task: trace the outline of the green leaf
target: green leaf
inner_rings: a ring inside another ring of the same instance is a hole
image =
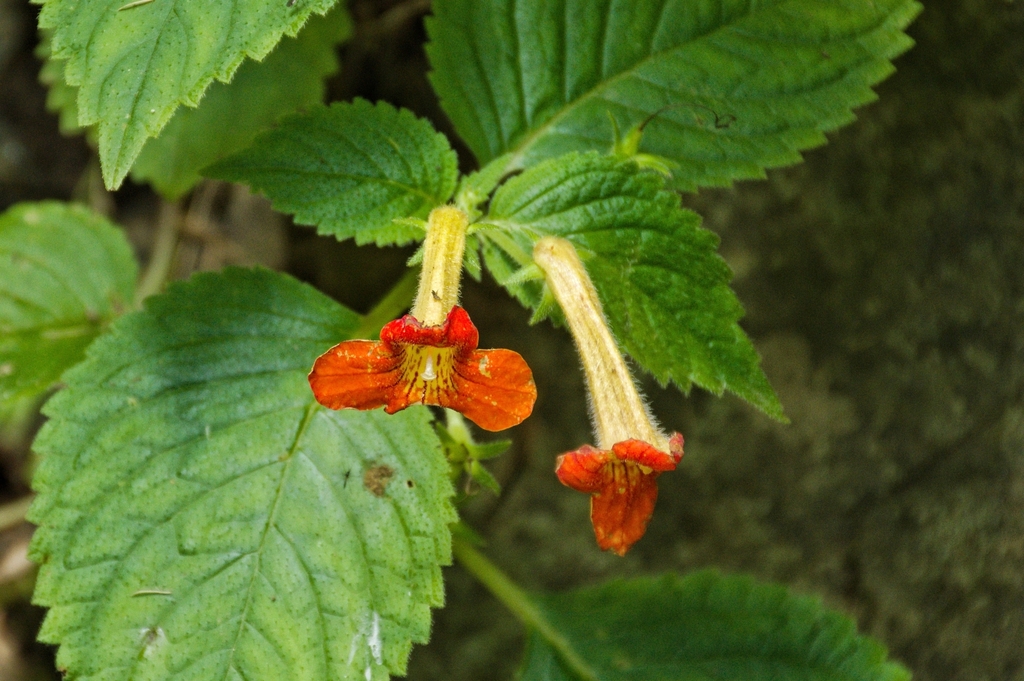
[[[402,244],[424,237],[422,229],[393,220],[416,216],[425,217],[431,209],[448,201],[456,187],[458,161],[447,140],[426,121],[383,102],[374,105],[358,99],[352,103],[336,104],[284,119],[278,128],[260,135],[249,149],[227,158],[205,171],[208,176],[245,183],[270,198],[276,210],[294,214],[297,223],[316,226],[320,233],[343,239],[354,237],[357,243]]]
[[[67,84],[78,88],[78,124],[83,127],[97,124],[99,154],[106,184],[111,189],[120,185],[148,137],[157,135],[179,105],[197,106],[204,92],[214,79],[228,83],[246,56],[261,61],[284,35],[295,36],[312,13],[325,14],[337,0],[298,0],[292,4],[277,0],[234,0],[217,4],[200,0],[155,0],[145,3],[127,3],[122,0],[43,0],[39,28],[52,30],[52,56],[64,61]]]
[[[519,169],[570,151],[610,150],[614,137],[610,115],[623,132],[635,129],[648,120],[640,150],[679,163],[673,186],[686,189],[763,176],[764,169],[798,162],[800,150],[825,143],[824,133],[853,121],[852,109],[875,99],[871,87],[892,73],[891,60],[913,44],[902,31],[921,8],[914,0],[772,0],[757,3],[715,0],[436,0],[426,26],[431,39],[427,52],[434,70],[430,77],[445,110],[482,165],[504,153],[511,153],[508,169]]]
[[[732,272],[717,254],[718,238],[700,226],[700,216],[680,207],[680,197],[664,188],[664,179],[655,172],[640,170],[634,163],[592,153],[583,155],[572,154],[543,163],[506,182],[496,193],[485,221],[496,229],[479,231],[489,242],[484,251],[485,262],[519,299],[536,308],[543,303],[540,282],[515,280],[516,267],[528,267],[533,241],[544,235],[564,236],[578,246],[601,299],[612,330],[628,354],[662,383],[671,380],[687,391],[692,382],[718,395],[728,389],[774,418],[783,419],[781,406],[759,366],[759,357],[738,322],[744,311],[728,284]]]
[[[646,679],[664,681],[743,681],[763,679],[794,681],[909,681],[910,673],[897,663],[887,661],[884,647],[870,638],[858,635],[852,619],[824,608],[817,599],[792,595],[782,586],[760,583],[743,576],[722,576],[709,570],[682,577],[674,575],[615,582],[556,595],[535,596],[533,600],[541,615],[563,638],[558,642],[584,662],[594,679],[609,681]],[[530,638],[520,681],[577,681],[582,676],[570,672],[551,643],[536,632]]]
[[[468,472],[471,478],[483,487],[487,489],[497,496],[501,495],[501,485],[489,470],[482,465],[479,461],[473,460],[468,467]]]
[[[507,173],[506,168],[508,157],[500,157],[492,161],[478,171],[465,176],[460,180],[454,203],[468,214],[472,220],[480,215],[479,205],[487,200]]]
[[[247,61],[239,68],[230,84],[213,83],[196,109],[179,109],[158,136],[147,141],[132,169],[132,178],[138,181],[148,181],[166,197],[174,199],[188,191],[201,179],[198,171],[215,161],[248,146],[259,132],[267,128],[284,115],[322,102],[324,94],[324,78],[338,70],[339,64],[334,47],[351,34],[351,22],[343,6],[322,17],[313,17],[296,38],[284,38],[263,62]]]
[[[191,189],[200,179],[199,170],[219,159],[248,146],[257,134],[285,115],[302,107],[320,103],[323,98],[323,78],[338,69],[335,45],[351,35],[351,21],[343,6],[323,17],[313,16],[296,39],[284,38],[263,62],[247,61],[240,66],[231,83],[213,83],[196,109],[179,109],[157,137],[147,140],[131,171],[135,181],[149,182],[168,199],[176,199]],[[78,134],[77,88],[67,85],[64,76],[64,62],[50,58],[49,36],[45,35],[35,54],[45,61],[39,79],[48,86],[47,108],[59,115],[60,131],[65,134]],[[95,144],[95,127],[89,127],[86,133],[91,143]]]
[[[305,376],[316,356],[358,327],[361,318],[309,287],[277,272],[236,268],[195,277],[146,300],[144,311],[122,317],[89,350],[87,360],[66,375],[67,386],[43,408],[50,419],[34,444],[42,460],[33,483],[38,493],[29,516],[39,525],[30,554],[41,566],[34,601],[50,607],[39,638],[60,645],[57,661],[72,679],[180,679],[276,681],[280,679],[378,681],[404,672],[411,644],[429,637],[430,607],[443,603],[440,565],[450,563],[451,486],[427,408],[414,407],[392,417],[381,412],[329,411],[315,404]]]
[[[103,218],[79,206],[55,202],[17,204],[0,216],[0,403],[41,394],[53,386],[64,371],[80,361],[86,348],[105,326],[131,304],[138,269],[132,251],[122,231]]]

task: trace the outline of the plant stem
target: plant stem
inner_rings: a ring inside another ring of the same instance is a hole
[[[427,231],[423,246],[422,264],[418,292],[411,313],[423,326],[438,326],[444,323],[451,310],[459,301],[466,237],[469,221],[465,212],[454,206],[446,205],[433,209],[428,216]]]
[[[352,334],[353,339],[365,339],[377,337],[382,327],[387,323],[409,308],[416,293],[419,276],[418,270],[412,269],[406,272],[403,276],[381,300],[363,317],[359,327]]]
[[[548,286],[562,310],[576,345],[586,378],[590,395],[591,412],[600,450],[610,450],[617,443],[633,439],[648,443],[663,451],[669,451],[669,440],[655,425],[639,393],[621,352],[609,328],[596,290],[572,243],[562,238],[545,237],[537,241],[533,253],[534,262],[544,271]]]
[[[30,505],[34,497],[30,495],[0,506],[0,531],[5,530],[23,521]]]
[[[456,536],[453,540],[453,551],[456,558],[463,567],[478,580],[521,621],[529,628],[540,634],[557,653],[569,671],[584,681],[597,681],[597,676],[587,663],[582,660],[570,644],[524,591],[487,558],[473,547],[463,538]]]
[[[136,289],[135,302],[136,307],[140,307],[144,299],[160,291],[163,287],[169,275],[177,247],[179,230],[182,218],[180,208],[175,202],[161,202],[156,232],[155,240],[148,265]]]

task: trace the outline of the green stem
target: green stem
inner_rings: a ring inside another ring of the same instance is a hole
[[[488,559],[461,537],[456,536],[453,540],[453,551],[456,558],[465,569],[476,578],[519,619],[529,628],[540,634],[557,653],[569,671],[584,681],[597,681],[597,675],[589,665],[581,659],[571,645],[523,590]]]
[[[419,275],[417,268],[407,271],[388,293],[363,317],[359,326],[353,333],[351,337],[355,339],[367,339],[377,337],[382,327],[409,308],[416,293]]]
[[[472,434],[468,427],[462,414],[456,410],[445,408],[446,426],[450,434],[458,441],[464,443],[473,443]]]
[[[143,299],[161,291],[170,273],[177,247],[179,230],[182,218],[179,206],[175,203],[165,201],[161,203],[155,239],[149,262],[145,271],[136,289],[135,304],[137,308],[141,306]]]
[[[527,266],[533,262],[532,254],[525,251],[512,237],[506,230],[507,228],[495,223],[484,223],[492,229],[481,230],[479,234],[492,241],[518,262],[521,267]]]

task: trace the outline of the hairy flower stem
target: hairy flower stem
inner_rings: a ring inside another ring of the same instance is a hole
[[[570,671],[577,677],[585,681],[597,681],[597,676],[591,667],[584,661],[560,632],[547,618],[544,612],[530,599],[528,595],[494,564],[462,537],[455,536],[453,540],[453,553],[460,564],[479,581],[521,621],[530,629],[537,632],[556,651]]]
[[[458,302],[466,234],[469,223],[468,216],[460,209],[453,206],[441,206],[433,210],[428,217],[426,238],[424,244],[423,262],[417,296],[411,314],[425,326],[437,326],[442,324],[451,310]]]
[[[546,237],[539,240],[535,246],[533,256],[536,263],[544,271],[548,285],[563,311],[581,358],[592,400],[592,410],[599,448],[609,450],[617,443],[632,439],[646,441],[664,452],[669,449],[668,440],[653,423],[636,388],[619,348],[609,329],[596,291],[573,245],[566,239]]]

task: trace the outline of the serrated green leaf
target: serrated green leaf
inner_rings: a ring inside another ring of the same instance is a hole
[[[39,28],[52,30],[52,58],[64,61],[66,83],[78,89],[78,124],[83,127],[97,124],[99,153],[105,181],[109,188],[119,187],[147,139],[158,134],[180,104],[195,107],[212,80],[229,81],[246,56],[261,61],[284,35],[295,36],[312,13],[325,14],[337,0],[299,0],[291,4],[274,0],[237,0],[215,4],[201,0],[155,0],[145,3],[127,3],[122,0],[43,0]]]
[[[149,182],[166,197],[174,199],[188,191],[201,179],[199,171],[217,160],[248,146],[257,134],[285,115],[301,108],[321,103],[324,95],[324,78],[338,70],[339,64],[334,47],[351,35],[351,22],[343,6],[322,17],[313,16],[296,38],[284,38],[263,62],[245,61],[229,84],[217,83],[212,84],[196,109],[183,108],[178,110],[157,137],[147,141],[131,171],[133,180]]]
[[[795,681],[909,681],[910,673],[899,664],[887,661],[884,647],[868,637],[858,635],[852,619],[824,608],[818,600],[790,594],[783,586],[761,583],[743,576],[723,576],[709,570],[681,577],[674,575],[615,582],[561,594],[533,597],[542,615],[563,638],[561,642],[588,666],[594,680],[615,681],[646,679],[664,681],[741,681],[768,679]],[[531,635],[520,681],[577,681],[581,676],[570,671],[552,645],[538,633]]]
[[[497,256],[484,249],[486,264],[499,263],[498,281],[509,281],[513,263],[525,266],[524,256],[541,235],[565,236],[591,257],[584,261],[601,299],[612,329],[626,352],[662,383],[671,380],[687,391],[692,382],[716,394],[729,390],[775,418],[783,418],[781,407],[759,365],[759,357],[738,322],[744,311],[728,284],[732,272],[717,254],[718,238],[700,226],[700,216],[680,207],[680,197],[664,188],[664,178],[654,172],[641,170],[635,164],[592,153],[572,154],[543,163],[506,182],[495,194],[485,221],[504,231],[500,239],[489,238],[496,248],[511,238],[518,255]],[[540,282],[527,281],[510,286],[513,293],[532,307],[540,306],[542,299]]]
[[[83,359],[85,349],[107,324],[131,304],[137,273],[137,266],[131,249],[122,231],[103,218],[82,207],[58,202],[17,204],[0,216],[0,403],[41,394],[53,386],[63,372]]]
[[[29,516],[39,525],[30,554],[41,566],[34,600],[50,608],[39,637],[60,645],[57,661],[71,679],[181,679],[275,681],[280,679],[378,681],[403,672],[412,642],[428,638],[431,607],[443,603],[440,565],[450,562],[451,486],[427,408],[413,407],[399,414],[325,410],[314,401],[305,376],[316,355],[357,328],[360,318],[306,285],[268,270],[230,269],[218,274],[201,274],[146,300],[144,311],[122,317],[89,350],[87,360],[66,375],[67,386],[43,408],[50,418],[34,445],[42,460],[33,483],[38,493]]]
[[[673,186],[686,189],[763,176],[764,169],[798,162],[800,150],[823,144],[824,133],[852,121],[852,109],[875,99],[871,87],[892,73],[891,60],[913,44],[902,31],[921,8],[914,0],[772,0],[757,3],[720,0],[437,0],[427,21],[432,81],[447,114],[482,164],[504,153],[511,153],[508,169],[524,168],[569,151],[610,150],[614,136],[609,114],[625,132],[654,117],[646,127],[640,150],[679,163]]]
[[[351,34],[351,21],[343,6],[323,17],[313,16],[297,38],[284,38],[263,62],[247,61],[240,66],[231,83],[213,83],[196,109],[178,109],[159,135],[146,141],[131,171],[133,180],[150,183],[167,198],[176,199],[188,191],[201,179],[199,171],[216,160],[246,147],[257,134],[285,115],[302,107],[319,103],[323,100],[324,78],[338,69],[335,46]],[[78,134],[77,89],[64,81],[64,62],[50,58],[49,36],[45,35],[35,54],[45,61],[39,80],[48,86],[47,109],[58,114],[60,130],[65,134]],[[85,131],[91,143],[95,144],[95,126]]]
[[[359,98],[352,103],[335,104],[285,119],[277,128],[259,136],[250,148],[223,160],[205,171],[208,176],[245,183],[269,197],[277,210],[294,214],[296,223],[315,226],[320,233],[343,239],[354,237],[357,243],[400,244],[423,238],[423,230],[395,219],[426,216],[433,207],[446,203],[456,189],[457,159],[446,138],[435,130],[429,122],[386,103],[372,104]]]
[[[507,157],[501,157],[493,160],[480,170],[465,176],[460,180],[454,203],[468,214],[472,220],[480,215],[479,205],[485,201],[495,189],[506,174]]]

